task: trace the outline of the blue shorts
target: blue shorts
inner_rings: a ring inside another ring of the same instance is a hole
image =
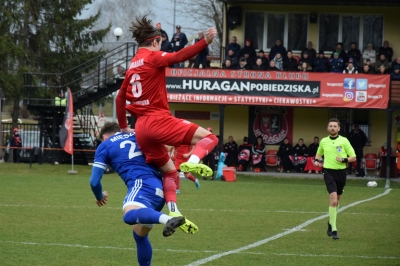
[[[156,177],[152,176],[143,179],[139,178],[135,180],[134,184],[129,187],[128,188],[127,194],[123,202],[123,210],[127,206],[134,205],[153,209],[157,211],[161,211],[165,204],[162,181]]]

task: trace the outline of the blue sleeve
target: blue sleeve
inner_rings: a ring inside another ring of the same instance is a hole
[[[92,191],[95,196],[97,200],[101,200],[103,197],[102,188],[101,179],[104,173],[104,169],[97,167],[93,166],[92,171],[92,173],[90,179],[90,184]]]
[[[102,142],[98,147],[95,154],[95,158],[94,163],[92,169],[92,173],[90,179],[90,184],[92,191],[95,196],[97,200],[101,200],[103,198],[101,180],[107,166],[108,160],[108,150],[106,146],[107,146],[105,142]]]

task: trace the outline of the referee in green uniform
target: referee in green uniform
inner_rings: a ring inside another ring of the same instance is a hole
[[[335,240],[339,238],[336,225],[336,219],[339,206],[339,201],[346,183],[346,172],[347,162],[354,162],[356,158],[355,152],[347,138],[346,138],[337,134],[340,130],[340,124],[339,120],[335,118],[330,118],[327,129],[330,135],[322,139],[319,145],[315,158],[314,165],[320,167],[322,162],[321,159],[324,155],[324,161],[323,165],[324,171],[324,179],[329,195],[330,206],[329,207],[329,218],[327,234]]]

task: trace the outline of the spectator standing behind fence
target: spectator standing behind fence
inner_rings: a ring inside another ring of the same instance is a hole
[[[248,137],[244,137],[243,142],[243,144],[239,146],[238,151],[238,171],[246,171],[251,158],[252,148],[253,150],[253,145],[248,143]]]
[[[14,132],[9,141],[9,144],[10,148],[14,148],[12,149],[13,157],[13,162],[16,163],[20,163],[20,154],[22,146],[22,139],[20,135],[19,134],[19,130],[18,128],[14,128],[13,132]]]
[[[165,34],[165,35],[168,41],[169,37],[168,39],[168,35],[162,28],[162,26],[160,22],[159,22],[157,23],[156,24],[156,28],[162,33],[160,34]],[[163,41],[164,43],[164,40]]]
[[[244,55],[245,60],[246,58],[247,68],[248,70],[252,69],[253,65],[254,66],[256,62],[256,57],[250,57],[250,55],[246,52]]]
[[[275,44],[271,49],[269,54],[269,58],[271,61],[274,57],[275,59],[276,54],[279,53],[282,55],[283,59],[286,59],[287,55],[287,51],[285,47],[282,45],[282,41],[279,39],[277,39]]]
[[[176,27],[176,33],[174,33],[172,38],[171,40],[171,44],[172,42],[174,52],[177,52],[184,48],[187,45],[188,41],[187,37],[185,33],[181,32],[181,27],[182,26],[178,25]],[[180,62],[180,67],[185,67],[185,66],[184,62]],[[179,64],[175,64],[175,67],[179,67]]]
[[[168,40],[168,39],[167,35],[162,33],[161,35],[162,39],[161,49],[159,50],[170,53],[171,52],[173,52],[173,48],[171,43]]]
[[[277,154],[280,159],[281,168],[281,172],[290,172],[291,169],[292,171],[293,166],[292,162],[289,156],[292,154],[292,146],[290,143],[288,138],[285,138],[283,143],[280,146]]]
[[[366,134],[360,129],[358,124],[354,124],[354,128],[349,134],[348,139],[355,152],[356,156],[357,168],[355,169],[355,173],[358,174],[359,170],[361,167],[361,163],[363,156],[363,149],[366,144],[368,139],[367,138]],[[352,174],[352,163],[348,163],[348,175]]]
[[[320,51],[318,54],[317,58],[315,59],[313,63],[314,67],[314,72],[328,72],[328,68],[329,64],[328,58],[325,57],[324,52],[325,51]]]
[[[202,68],[207,68],[207,57],[209,54],[209,48],[207,47],[204,49],[196,56],[194,68],[199,68],[200,64],[202,65]],[[198,31],[198,37],[194,39],[192,45],[200,41],[204,38],[204,34],[202,30]]]
[[[364,64],[366,63],[367,59],[369,59],[371,64],[374,65],[375,65],[376,59],[376,52],[377,51],[373,50],[373,46],[372,44],[368,44],[366,50],[364,50],[363,55],[363,60]]]
[[[222,69],[235,69],[237,68],[232,65],[232,61],[230,59],[226,59],[224,65],[223,63]]]
[[[234,53],[235,57],[239,58],[240,53],[241,49],[241,46],[237,43],[237,39],[236,36],[233,36],[231,39],[231,43],[228,44],[226,48],[226,56],[228,56],[229,49],[230,51],[231,49]]]
[[[386,40],[383,42],[383,46],[379,48],[378,53],[380,54],[384,54],[387,59],[389,63],[392,62],[393,53],[393,49],[390,47],[389,46],[389,41]]]
[[[225,160],[225,164],[228,166],[236,166],[237,164],[237,154],[238,146],[236,142],[234,141],[233,136],[229,136],[228,138],[228,142],[224,144],[223,152],[228,154],[227,155]]]
[[[287,58],[283,60],[283,70],[286,71],[297,71],[298,62],[297,61],[293,56],[293,54],[291,50],[288,50],[287,53]]]

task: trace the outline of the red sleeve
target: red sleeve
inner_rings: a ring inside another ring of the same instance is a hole
[[[199,53],[208,46],[207,41],[206,43],[205,38],[204,38],[200,41],[199,41],[193,45],[186,47],[175,53],[157,52],[156,51],[155,56],[152,57],[152,61],[151,63],[158,67],[168,67],[174,64],[175,64],[186,61],[192,58]]]
[[[126,92],[130,79],[128,76],[126,76],[121,86],[115,101],[116,107],[116,112],[119,125],[121,129],[127,128],[128,127],[127,122],[125,105],[126,107]]]

